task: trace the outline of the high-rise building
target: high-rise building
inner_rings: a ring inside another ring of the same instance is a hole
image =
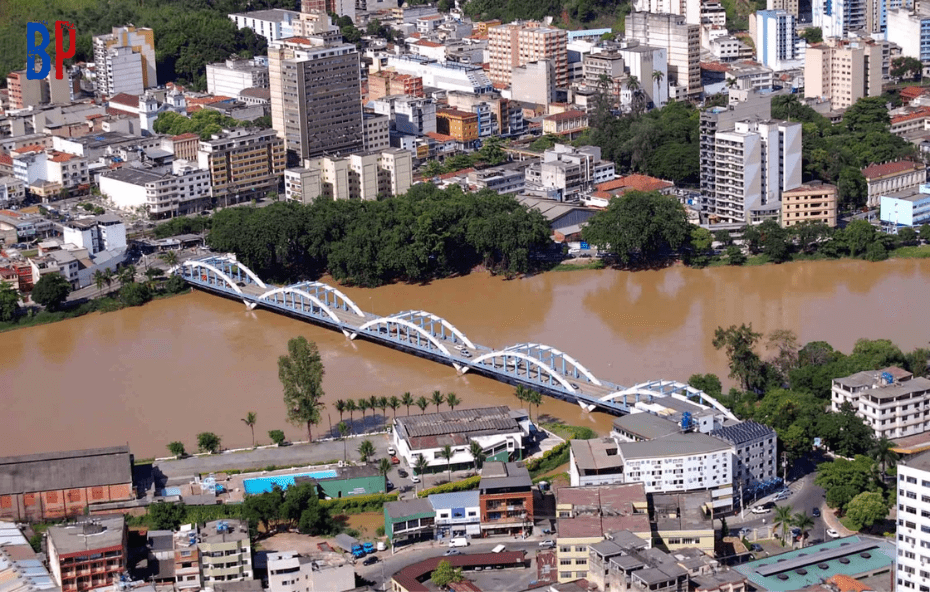
[[[799,68],[803,65],[806,43],[798,37],[796,30],[796,17],[785,10],[766,10],[757,12],[751,18],[755,19],[755,33],[756,61],[773,70],[778,71]]]
[[[207,88],[209,92],[215,95],[236,98],[243,89],[250,88],[269,88],[267,59],[263,58],[249,60],[237,59],[229,59],[224,62],[206,65]]]
[[[489,45],[490,77],[493,82],[510,85],[512,70],[527,63],[542,60],[551,60],[554,66],[556,87],[568,87],[568,59],[567,46],[568,34],[567,30],[544,26],[540,22],[514,22],[488,29]]]
[[[896,44],[901,48],[901,55],[918,59],[925,63],[924,71],[928,70],[926,65],[930,60],[930,6],[925,3],[918,3],[915,11],[903,8],[891,9],[887,11],[887,41]]]
[[[9,95],[9,107],[11,110],[22,109],[48,102],[48,93],[44,85],[42,80],[31,80],[27,78],[26,71],[18,71],[10,72],[7,78],[7,84]]]
[[[799,16],[799,0],[767,0],[767,4],[766,6],[767,10],[784,10],[796,18]]]
[[[701,25],[701,10],[703,2],[700,0],[634,0],[632,10],[638,12],[663,13],[684,16],[689,24]]]
[[[198,167],[210,171],[211,196],[224,205],[250,199],[265,192],[277,189],[286,164],[284,142],[276,136],[274,130],[252,130],[242,128],[214,135],[211,139],[201,141],[198,153]]]
[[[330,42],[316,37],[284,39],[269,48],[269,69],[270,99],[273,127],[284,140],[286,149],[302,159],[332,154],[347,154],[362,150],[364,146],[359,54],[355,46],[339,42]]]
[[[700,62],[700,25],[688,23],[685,17],[679,15],[632,12],[627,19],[627,38],[643,44],[667,49],[668,71],[668,84],[676,86],[676,96],[670,91],[670,97],[679,99],[699,96],[702,92]]]
[[[96,73],[96,85],[98,94],[111,96],[124,92],[131,94],[141,94],[144,89],[157,86],[154,34],[151,28],[137,28],[130,25],[123,27],[114,27],[111,34],[100,35],[93,38]]]
[[[285,170],[285,199],[309,203],[319,198],[331,200],[355,200],[372,201],[381,197],[394,196],[406,193],[412,184],[413,165],[411,153],[406,150],[390,148],[379,152],[368,152],[352,154],[346,157],[324,157],[306,160],[304,168]]]
[[[801,123],[777,121],[753,118],[735,122],[733,131],[717,131],[714,135],[714,154],[716,175],[714,195],[704,197],[705,212],[725,222],[745,222],[751,220],[753,210],[780,204],[782,191],[801,186]]]
[[[894,572],[896,580],[895,592],[915,592],[930,585],[930,573],[927,566],[930,543],[930,450],[911,457],[897,464],[898,504],[896,538],[897,553]]]
[[[869,33],[885,33],[887,28],[887,15],[890,10],[902,8],[912,9],[914,6],[914,0],[865,0],[866,4],[865,20],[866,19],[865,31]]]
[[[511,97],[516,101],[545,106],[555,101],[555,74],[554,65],[551,60],[533,61],[512,69],[511,80]]]
[[[867,0],[812,0],[812,23],[814,27],[820,27],[824,38],[835,37],[843,38],[848,36],[851,31],[858,31],[865,30],[867,25]]]
[[[807,48],[805,56],[805,97],[829,99],[834,109],[846,109],[861,98],[881,95],[883,75],[883,44],[869,43],[862,41],[849,41],[832,38]]]

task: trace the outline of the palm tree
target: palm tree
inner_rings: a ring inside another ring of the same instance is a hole
[[[634,92],[640,88],[640,84],[637,76],[631,75],[627,80],[626,84],[628,91]]]
[[[792,509],[790,505],[776,507],[773,523],[773,527],[777,529],[780,525],[782,532],[782,541],[784,542],[787,535],[787,531],[792,521]]]
[[[432,393],[430,402],[436,405],[437,412],[439,411],[439,407],[445,400],[444,396],[438,389]]]
[[[399,407],[401,405],[401,401],[395,396],[393,396],[388,399],[387,404],[392,410],[393,419],[397,420],[396,419],[396,411]]]
[[[804,512],[795,514],[792,520],[793,525],[801,530],[801,547],[804,548],[804,540],[808,530],[815,524],[813,519]]]
[[[346,437],[350,431],[350,426],[343,421],[341,421],[337,426],[340,436],[344,443],[344,462],[347,462],[347,458]]]
[[[155,279],[161,272],[161,270],[157,268],[149,268],[145,270],[145,275],[147,279],[146,283],[150,290],[154,288],[155,283]]]
[[[373,444],[370,440],[366,439],[361,442],[358,448],[358,452],[363,463],[367,463],[370,458],[373,457],[376,452],[375,448]]]
[[[380,475],[386,479],[388,474],[392,468],[392,464],[389,458],[380,458],[378,466],[378,471]]]
[[[737,80],[734,78],[730,77],[726,79],[726,83],[727,87],[731,89],[737,85]]]
[[[461,401],[455,393],[448,393],[446,397],[446,402],[449,406],[451,410],[454,410],[455,406],[460,405]]]
[[[655,70],[652,75],[653,80],[660,85],[661,85],[662,82],[665,76],[663,72],[659,70]]]
[[[135,276],[136,271],[135,266],[130,264],[123,267],[119,270],[118,275],[121,284],[125,284],[134,282]]]
[[[476,473],[477,475],[479,464],[483,464],[484,460],[486,459],[486,455],[481,445],[476,441],[472,440],[470,443],[469,451],[473,458]]]
[[[241,420],[251,429],[252,437],[252,447],[255,448],[254,428],[257,418],[257,414],[251,411],[247,413],[246,417]]]
[[[106,269],[103,273],[103,278],[106,284],[108,289],[110,288],[112,283],[114,279],[114,273],[112,269]]]
[[[386,410],[388,406],[388,402],[387,398],[382,396],[382,397],[377,398],[377,408],[381,411],[382,415],[382,425],[384,425],[386,417]]]
[[[424,397],[422,396],[417,399],[415,403],[417,407],[421,410],[421,414],[424,414],[426,409],[429,405],[429,401]]]
[[[421,477],[421,481],[424,481],[425,477],[425,472],[429,465],[429,461],[422,455],[418,455],[417,459],[414,464],[414,469],[416,475]]]
[[[338,399],[334,404],[335,409],[336,409],[340,416],[340,422],[342,421],[344,413],[346,409],[346,404],[344,400]]]
[[[529,391],[529,395],[527,400],[529,408],[530,406],[535,405],[537,409],[537,422],[538,420],[538,408],[542,401],[542,394],[537,391]],[[530,418],[532,421],[532,416]]]
[[[94,272],[93,277],[94,282],[98,291],[102,291],[103,287],[107,282],[105,278],[103,273],[99,269]]]
[[[159,256],[169,267],[169,269],[172,268],[178,264],[178,255],[176,251],[170,250],[163,253]]]
[[[451,482],[451,460],[453,453],[451,445],[446,445],[438,452],[438,456],[439,456],[447,461],[447,467],[449,478],[449,482]]]
[[[345,404],[345,409],[350,415],[350,425],[353,420],[353,415],[357,408],[356,402],[352,399],[348,399]]]
[[[882,437],[874,442],[872,447],[869,452],[870,457],[881,466],[881,473],[883,481],[887,478],[886,467],[895,467],[899,458],[898,453],[894,451],[895,444],[886,438]]]
[[[365,427],[366,421],[366,412],[370,407],[368,399],[360,398],[357,402],[358,409],[362,412],[363,416],[363,428]]]
[[[405,405],[407,410],[407,414],[410,415],[410,406],[414,404],[414,400],[410,392],[405,392],[401,398],[401,404]]]
[[[520,401],[525,403],[528,399],[530,390],[522,385],[518,385],[514,392],[514,396]]]

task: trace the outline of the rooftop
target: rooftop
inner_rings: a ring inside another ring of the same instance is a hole
[[[131,460],[128,445],[108,448],[58,452],[0,458],[0,495],[130,483],[132,482]]]
[[[885,176],[899,174],[910,171],[921,170],[925,168],[925,165],[911,161],[905,160],[897,161],[880,164],[873,164],[862,169],[861,172],[867,180],[871,179],[880,178]]]
[[[704,492],[668,494],[653,494],[652,499],[656,524],[659,531],[680,530],[684,531],[705,530],[713,530],[713,522],[711,517],[712,507],[710,492]]]
[[[467,491],[455,492],[440,494],[434,494],[427,496],[434,510],[470,507],[475,507],[479,506],[479,492],[475,490]]]
[[[600,471],[615,468],[622,468],[624,460],[619,456],[616,442],[611,437],[594,440],[570,440],[571,448],[576,466],[583,471]]]
[[[613,426],[614,430],[620,432],[625,432],[634,435],[646,440],[650,440],[672,434],[680,433],[681,429],[678,423],[672,420],[649,413],[632,413],[619,417],[613,421]]]
[[[125,521],[123,516],[109,518],[97,518],[67,526],[54,526],[49,528],[47,532],[49,538],[56,551],[60,555],[70,555],[116,547],[123,547],[125,531]]]
[[[532,487],[532,480],[526,467],[521,464],[510,462],[491,461],[484,463],[481,472],[481,479],[479,483],[479,491],[483,492],[488,489],[502,489],[523,488],[528,489]]]
[[[773,429],[762,424],[750,420],[736,424],[719,428],[710,433],[711,435],[736,445],[754,441],[761,438],[774,437],[775,433]]]
[[[916,391],[930,390],[930,379],[922,377],[914,378],[906,378],[894,377],[895,382],[888,384],[883,381],[881,375],[890,369],[875,371],[864,371],[845,377],[834,379],[839,385],[851,388],[871,387],[860,392],[861,395],[883,399],[895,398]]]
[[[109,98],[109,103],[115,103],[121,105],[137,108],[139,107],[139,96],[127,93],[120,93]]]
[[[610,192],[619,189],[641,191],[659,191],[673,187],[675,183],[646,175],[638,174],[633,174],[620,178],[616,179],[597,185],[597,190]]]
[[[384,506],[387,516],[393,519],[401,519],[421,514],[434,514],[434,507],[429,499],[418,498],[416,499],[392,502],[385,503]]]
[[[650,531],[646,494],[642,483],[616,485],[577,487],[562,487],[556,493],[556,506],[571,506],[572,517],[562,517],[558,519],[558,529],[559,537],[572,538],[603,537],[604,533],[626,530],[636,533]]]
[[[589,115],[584,111],[576,110],[569,110],[567,111],[547,116],[544,119],[548,121],[565,121],[574,119],[585,118]]]
[[[229,519],[207,522],[200,530],[200,542],[210,544],[249,540],[249,531],[248,522],[240,520]]]
[[[235,13],[231,16],[238,16],[258,20],[277,22],[283,22],[289,18],[294,19],[298,18],[300,13],[295,11],[291,11],[282,9],[271,9],[267,10],[259,10],[242,13]]]
[[[462,409],[426,414],[398,417],[395,421],[395,428],[400,436],[408,440],[412,449],[438,448],[447,444],[452,445],[467,444],[469,438],[482,435],[520,432],[520,426],[510,415],[510,408],[503,406],[471,409]]]
[[[427,575],[434,571],[441,561],[446,561],[454,568],[461,568],[481,566],[502,566],[523,565],[525,561],[525,554],[521,551],[504,551],[500,553],[484,553],[464,554],[445,557],[434,557],[405,567],[393,575],[393,580],[407,592],[428,592],[429,588],[420,582],[427,579]]]
[[[641,442],[620,442],[619,448],[624,460],[694,454],[704,454],[731,449],[732,445],[714,437],[699,433],[674,433],[652,440]]]

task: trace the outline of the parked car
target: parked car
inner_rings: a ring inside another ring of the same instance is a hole
[[[791,530],[792,536],[796,537],[800,536],[802,532],[800,528],[794,526]]]
[[[544,540],[539,543],[539,547],[548,548],[553,548],[556,546],[553,540]]]
[[[451,539],[448,546],[451,548],[460,547],[466,547],[469,545],[469,541],[463,537],[457,537]]]
[[[763,551],[763,549],[761,545],[757,544],[752,544],[751,547],[751,551],[754,552],[759,552]]]
[[[398,472],[399,477],[403,478],[407,478],[408,477],[408,473],[403,469],[399,469]]]
[[[840,535],[836,530],[832,529],[827,529],[826,532],[827,536],[831,538],[838,538],[841,536]]]
[[[394,489],[394,485],[388,478],[386,481],[386,488],[389,490]]]
[[[760,505],[752,508],[751,513],[756,514],[766,514],[770,512],[770,509],[769,509],[764,506]]]
[[[394,446],[388,446],[387,451],[388,454],[392,456],[395,456],[396,454],[396,450]]]
[[[420,483],[421,481],[420,477],[416,475],[412,475],[410,478],[411,482],[415,484]]]
[[[751,530],[750,528],[743,528],[738,533],[740,538],[744,538],[750,535],[752,531]]]
[[[391,463],[394,465],[398,465],[400,464],[400,460],[395,456],[392,456],[391,459]]]
[[[372,565],[378,562],[379,560],[377,556],[369,556],[363,561],[363,565]]]
[[[821,517],[821,512],[819,508],[815,507],[816,508],[813,508],[811,513],[813,517],[817,518]]]
[[[462,553],[457,549],[448,549],[444,554],[444,556],[454,556],[459,555]]]

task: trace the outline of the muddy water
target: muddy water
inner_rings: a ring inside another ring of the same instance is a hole
[[[249,430],[240,420],[249,411],[257,411],[256,439],[266,442],[268,429],[283,429],[289,438],[298,439],[304,432],[285,423],[276,363],[290,337],[303,335],[319,344],[324,360],[327,401],[351,398],[454,391],[468,406],[495,404],[517,405],[510,387],[476,375],[457,376],[454,369],[363,341],[349,342],[343,335],[266,311],[248,312],[237,302],[198,292],[133,309],[0,334],[0,391],[4,408],[0,418],[0,455],[129,443],[137,457],[164,456],[167,442],[180,439],[191,451],[197,432],[214,431],[231,447],[250,444]],[[725,357],[709,344],[716,326],[751,322],[756,330],[793,329],[803,342],[822,339],[848,352],[858,337],[889,337],[906,349],[927,345],[930,330],[930,260],[902,260],[872,264],[865,262],[809,262],[775,266],[694,270],[681,267],[646,272],[584,271],[548,274],[511,282],[481,274],[418,285],[344,290],[363,308],[383,315],[410,309],[426,309],[451,321],[474,341],[497,348],[520,342],[543,342],[570,353],[598,376],[625,385],[658,378],[685,380],[696,371],[726,375]],[[611,418],[601,413],[587,414],[572,404],[546,399],[539,412],[607,432]],[[340,421],[337,412],[325,410],[321,429]]]

